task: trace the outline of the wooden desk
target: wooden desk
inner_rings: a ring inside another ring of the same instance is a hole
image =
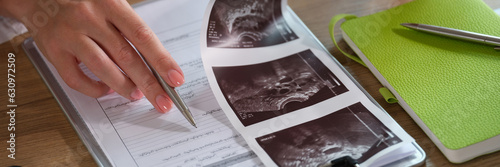
[[[8,151],[6,150],[8,146],[9,134],[6,127],[9,122],[9,117],[5,114],[9,109],[5,107],[8,103],[6,94],[7,90],[7,80],[2,81],[2,94],[0,98],[1,113],[0,122],[1,127],[0,134],[0,148],[0,166],[18,165],[23,166],[95,166],[96,164],[82,143],[35,69],[23,52],[19,44],[27,35],[18,38],[12,44],[8,42],[0,45],[0,55],[3,59],[1,65],[5,77],[7,70],[7,53],[14,53],[16,57],[16,102],[18,106],[16,112],[16,160],[7,158]],[[314,0],[292,0],[288,3],[325,46],[358,81],[409,134],[414,137],[427,154],[426,166],[500,166],[500,152],[482,156],[463,164],[457,165],[449,163],[437,148],[398,104],[387,104],[377,91],[381,86],[374,76],[367,69],[342,55],[334,46],[329,36],[328,23],[332,16],[342,13],[349,13],[361,16],[377,12],[410,1],[410,0]],[[486,0],[484,1],[494,9],[500,8],[500,0]],[[340,46],[352,54],[345,42],[340,41]],[[141,0],[129,0],[129,2],[134,3]]]

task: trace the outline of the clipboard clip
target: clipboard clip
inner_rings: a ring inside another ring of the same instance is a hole
[[[321,166],[322,167],[360,167],[357,161],[352,158],[353,157],[348,156],[344,156],[333,160]]]

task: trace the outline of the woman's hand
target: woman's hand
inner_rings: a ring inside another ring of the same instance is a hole
[[[184,83],[184,77],[180,68],[160,42],[154,33],[134,11],[126,0],[16,0],[16,2],[1,1],[2,5],[9,2],[12,7],[10,14],[25,24],[32,34],[36,43],[46,57],[55,67],[68,86],[91,97],[99,97],[113,91],[129,99],[139,99],[145,96],[155,107],[159,111],[164,113],[172,109],[172,102],[139,56],[124,38],[125,36],[158,72],[170,86],[177,87]],[[84,63],[101,81],[96,81],[86,76],[79,67],[80,62]],[[22,3],[23,7],[19,7]]]

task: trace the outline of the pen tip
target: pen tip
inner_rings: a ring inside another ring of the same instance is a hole
[[[195,121],[193,117],[191,116],[188,120],[190,124],[196,128],[197,128],[196,122]]]
[[[195,123],[191,123],[192,126],[196,128],[197,128],[197,125]]]
[[[190,119],[188,120],[190,124],[196,128],[197,128],[197,126],[194,120],[195,119]]]
[[[420,24],[414,23],[402,23],[399,25],[406,26],[417,26]]]
[[[402,23],[399,25],[409,28],[414,28],[414,29],[418,28],[419,24],[413,23]]]

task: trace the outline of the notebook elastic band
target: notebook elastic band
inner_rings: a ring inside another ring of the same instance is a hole
[[[398,101],[396,97],[390,92],[390,90],[385,87],[383,87],[379,89],[380,94],[381,94],[387,103],[398,103]]]
[[[349,54],[341,49],[338,45],[335,39],[334,34],[335,26],[339,21],[343,19],[348,20],[352,19],[357,18],[357,16],[350,14],[340,14],[335,16],[330,20],[329,27],[330,36],[333,42],[340,52],[342,53],[349,58],[366,67],[366,65],[359,57]]]
[[[356,56],[349,54],[341,49],[336,42],[334,34],[335,26],[339,21],[343,19],[348,20],[352,19],[357,18],[357,16],[350,14],[340,14],[335,16],[330,20],[329,27],[330,36],[333,42],[339,51],[349,58],[366,67],[367,67],[365,63],[357,56]],[[391,103],[397,103],[398,101],[396,97],[395,97],[387,88],[383,87],[379,89],[379,91],[384,98],[386,102]]]

